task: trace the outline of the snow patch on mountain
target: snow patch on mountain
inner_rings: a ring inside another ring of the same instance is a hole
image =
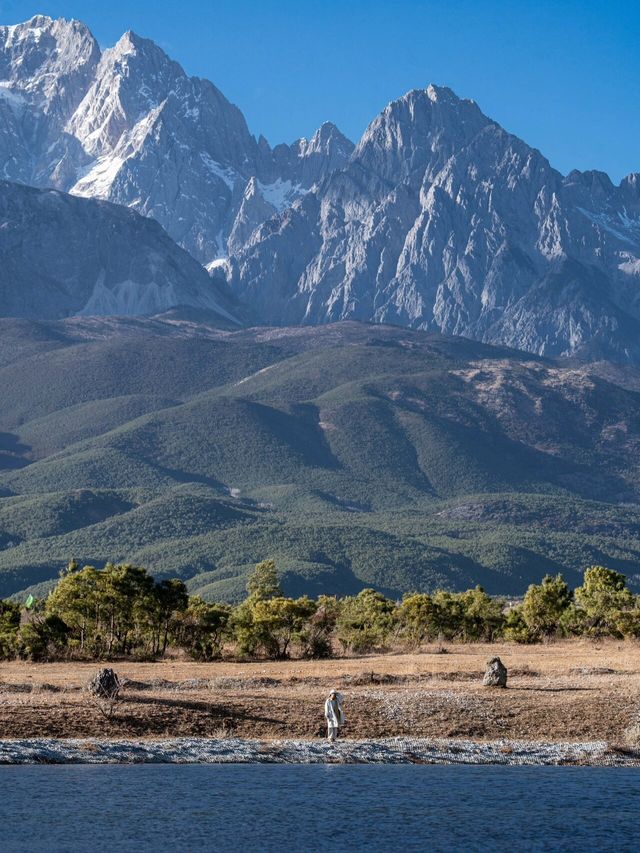
[[[117,157],[102,157],[94,161],[88,166],[83,167],[78,170],[78,181],[71,189],[72,193],[81,197],[108,199],[112,185],[124,163],[124,159]]]
[[[631,228],[631,221],[627,219],[627,223],[619,216],[614,218],[606,213],[590,211],[580,207],[576,207],[577,210],[591,221],[618,239],[632,244],[638,241],[624,229]]]
[[[0,28],[0,76],[5,94],[0,100],[16,110],[23,95],[27,117],[19,122],[0,119],[0,175],[39,187],[51,186],[86,197],[97,197],[131,207],[158,220],[179,244],[203,264],[228,251],[227,243],[233,230],[235,246],[241,234],[251,235],[247,223],[234,230],[245,185],[253,177],[264,186],[266,204],[259,210],[254,203],[250,221],[257,224],[285,207],[327,173],[346,164],[352,146],[333,125],[323,125],[308,143],[270,147],[264,138],[254,139],[241,113],[211,82],[190,76],[155,43],[132,32],[125,33],[113,47],[102,50],[84,24],[38,16],[23,24]]]
[[[284,180],[280,178],[269,184],[265,184],[259,181],[257,182],[260,191],[264,199],[275,208],[278,214],[291,205],[294,201],[305,193],[305,189],[299,184],[293,184],[291,180]]]
[[[207,152],[200,152],[200,156],[203,162],[209,171],[222,180],[232,192],[238,179],[238,175],[236,171],[229,167],[223,167],[221,164],[214,161]]]
[[[226,257],[221,257],[215,259],[207,264],[205,268],[210,274],[217,270],[220,270],[227,274],[229,270],[229,259]]]
[[[624,260],[617,267],[624,273],[628,275],[640,276],[640,259],[630,256],[623,256]]]

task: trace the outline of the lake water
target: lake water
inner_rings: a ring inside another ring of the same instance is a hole
[[[640,770],[615,768],[559,767],[212,765],[180,766],[173,765],[77,766],[8,766],[0,768],[0,848],[3,853],[77,851],[241,851],[245,850],[282,851],[411,850],[631,851],[640,849]]]

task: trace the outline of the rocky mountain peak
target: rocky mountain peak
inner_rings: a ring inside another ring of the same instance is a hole
[[[111,49],[114,54],[124,55],[137,52],[140,49],[144,50],[145,46],[154,48],[163,53],[154,43],[137,35],[134,31],[129,30],[125,32]]]
[[[43,60],[55,50],[65,52],[68,58],[70,50],[89,44],[90,48],[97,44],[88,27],[81,22],[74,19],[68,20],[63,18],[53,19],[47,16],[38,15],[25,22],[16,25],[0,26],[0,54],[4,61],[14,59],[21,78],[37,72],[38,68],[35,58]],[[3,70],[8,66],[4,65]]]
[[[614,186],[608,175],[602,171],[594,170],[581,171],[577,170],[572,170],[566,177],[564,181],[566,185],[579,184],[591,192],[607,195],[614,191]]]
[[[300,197],[331,171],[344,167],[354,146],[329,122],[310,139],[272,149],[263,136],[256,142],[241,112],[209,81],[191,77],[154,42],[128,30],[114,46],[101,51],[87,27],[78,22],[38,16],[23,24],[0,28],[0,176],[41,187],[51,186],[77,195],[108,200],[131,207],[158,220],[177,241],[203,263],[225,256],[230,233],[244,234]],[[260,199],[241,212],[247,182],[253,178],[248,194]]]
[[[230,284],[258,323],[317,323],[345,319],[387,322],[469,337],[551,355],[595,352],[635,360],[640,327],[640,176],[632,173],[616,187],[604,173],[593,170],[560,175],[541,154],[488,118],[474,101],[459,98],[450,88],[431,84],[392,101],[372,120],[355,148],[331,121],[323,123],[311,138],[271,147],[265,138],[252,136],[242,114],[211,82],[191,77],[156,44],[130,31],[103,53],[84,24],[38,16],[25,24],[0,28],[0,175],[15,181],[111,201],[157,220],[177,243],[221,276],[227,270]],[[101,292],[92,303],[106,310],[110,298]]]
[[[458,98],[449,88],[433,86],[410,91],[388,105],[368,126],[345,168],[332,174],[297,207],[283,214],[276,227],[262,226],[238,253],[232,268],[232,286],[251,304],[266,323],[319,323],[347,319],[387,322],[499,343],[543,354],[590,353],[631,360],[637,359],[636,337],[640,334],[640,215],[637,176],[624,180],[619,189],[601,172],[572,173],[564,180],[541,154],[485,116],[475,102]]]
[[[459,99],[450,89],[431,85],[425,89],[414,89],[390,103],[368,126],[356,148],[354,158],[364,167],[394,182],[399,177],[403,180],[415,179],[420,183],[426,170],[433,172],[444,164],[453,153],[466,145],[484,128],[492,123],[480,110],[474,102]]]
[[[316,131],[310,139],[302,138],[298,140],[291,146],[278,146],[274,152],[277,158],[282,157],[287,164],[286,168],[291,172],[291,179],[302,189],[308,189],[332,172],[345,167],[354,149],[354,145],[332,122],[324,122]]]
[[[39,15],[19,25],[0,27],[0,80],[10,83],[12,87],[41,96],[40,105],[45,112],[51,112],[62,96],[70,102],[74,102],[73,89],[85,85],[100,58],[100,48],[88,28],[77,20],[55,19]]]
[[[640,173],[636,172],[637,173],[632,173],[623,178],[620,184],[620,190],[627,200],[635,202],[640,202]]]
[[[445,102],[457,104],[464,101],[456,95],[452,89],[446,86],[442,86],[431,83],[429,83],[425,90],[428,97],[432,102]],[[467,100],[466,103],[473,103]],[[421,90],[413,90],[418,92]]]
[[[324,153],[329,155],[338,154],[350,156],[355,146],[339,129],[333,122],[325,121],[312,136],[310,140],[303,139],[299,140],[300,152],[300,156],[308,156],[314,153]]]
[[[135,57],[144,62],[150,63],[159,68],[170,66],[174,74],[186,77],[186,73],[178,63],[171,59],[163,49],[152,40],[141,36],[130,30],[123,34],[114,46],[104,51],[112,57],[113,62]]]
[[[66,129],[81,142],[85,151],[91,156],[102,157],[116,151],[121,142],[128,143],[130,139],[122,140],[137,128],[138,139],[144,126],[141,121],[151,125],[155,117],[154,112],[178,86],[178,81],[186,81],[186,76],[178,64],[173,62],[154,42],[144,39],[129,31],[123,35],[114,47],[105,50],[97,67],[92,82]]]

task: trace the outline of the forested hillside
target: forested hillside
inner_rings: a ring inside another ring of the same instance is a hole
[[[371,585],[390,595],[442,586],[462,590],[480,583],[491,593],[517,594],[547,573],[560,571],[575,585],[586,565],[602,563],[625,573],[637,588],[640,545],[640,377],[633,369],[545,360],[512,350],[393,327],[346,323],[310,328],[219,331],[178,310],[152,319],[75,318],[51,323],[0,319],[0,597],[32,588],[41,592],[70,558],[100,566],[109,558],[147,566],[158,577],[182,577],[190,590],[210,598],[238,600],[251,567],[264,557],[278,560],[286,594],[350,593]]]

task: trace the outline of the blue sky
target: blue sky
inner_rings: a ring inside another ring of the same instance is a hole
[[[324,120],[331,119],[354,140],[385,103],[409,90],[432,82],[450,86],[461,96],[475,99],[487,114],[543,152],[559,170],[597,168],[608,172],[615,181],[631,171],[640,171],[640,3],[635,0],[548,0],[503,2],[499,0],[394,0],[316,0],[233,0],[166,0],[54,1],[0,0],[0,23],[14,23],[39,13],[83,19],[104,47],[112,44],[127,28],[154,39],[190,73],[209,78],[242,109],[253,133],[263,133],[272,144],[310,134]]]

